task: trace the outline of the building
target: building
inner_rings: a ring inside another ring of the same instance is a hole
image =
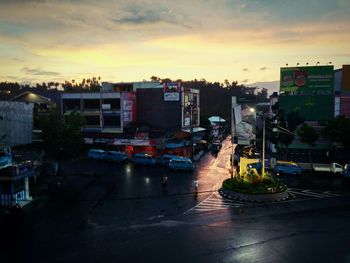
[[[85,143],[101,147],[118,148],[130,154],[138,152],[146,152],[157,155],[166,152],[170,152],[189,156],[189,138],[201,140],[201,136],[192,136],[202,132],[206,129],[199,127],[199,114],[200,110],[199,99],[199,91],[183,87],[181,82],[162,83],[158,82],[131,82],[129,83],[102,83],[102,88],[100,92],[92,93],[62,93],[62,114],[67,115],[74,111],[80,112],[86,122],[82,130]]]
[[[32,163],[30,162],[23,162],[18,164],[12,164],[5,167],[0,168],[0,206],[13,206],[16,204],[23,206],[30,202],[33,199],[30,197],[29,184],[29,178],[34,176],[36,173]],[[0,160],[2,152],[0,148]]]
[[[335,102],[335,110],[334,115],[336,116],[343,115],[349,118],[350,118],[350,65],[343,65],[341,69],[339,69],[335,70],[334,75],[334,80]]]
[[[11,147],[28,144],[32,143],[33,117],[33,104],[31,103],[24,102],[4,101],[0,101],[0,147]]]
[[[11,101],[30,103],[33,105],[33,119],[32,142],[41,142],[42,140],[41,136],[42,128],[40,122],[41,118],[48,115],[53,111],[60,110],[59,105],[60,99],[57,99],[58,97],[60,98],[59,93],[54,91],[48,92],[39,92],[28,91],[24,91],[11,98]],[[40,93],[47,95],[45,96],[38,93]]]

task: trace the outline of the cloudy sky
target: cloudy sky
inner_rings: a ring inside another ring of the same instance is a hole
[[[58,1],[32,0],[0,0],[0,81],[36,82],[48,81],[79,80],[84,77],[100,76],[103,81],[132,81],[149,80],[152,75],[186,80],[204,78],[210,81],[218,81],[222,82],[226,79],[243,83],[279,80],[279,68],[287,63],[291,66],[298,63],[314,65],[318,62],[325,64],[331,61],[336,68],[350,62],[350,0],[170,0],[62,0]]]

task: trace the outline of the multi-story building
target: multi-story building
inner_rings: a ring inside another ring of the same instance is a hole
[[[205,129],[199,127],[199,114],[200,110],[199,99],[199,91],[182,87],[181,82],[164,83],[154,82],[133,82],[129,83],[103,83],[101,91],[96,93],[62,93],[62,113],[67,115],[74,111],[80,112],[85,120],[85,125],[82,130],[86,144],[96,144],[101,143],[108,147],[117,147],[129,153],[144,151],[154,154],[158,154],[162,152],[174,152],[178,154],[189,155],[189,142],[183,139],[190,137],[183,134],[195,134]]]
[[[343,115],[349,118],[350,116],[350,65],[343,65],[341,69],[339,69],[335,70],[334,77],[335,104],[335,108],[334,115],[336,116]]]

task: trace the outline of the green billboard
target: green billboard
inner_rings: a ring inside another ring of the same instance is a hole
[[[281,68],[280,75],[280,92],[290,92],[311,93],[315,91],[323,91],[332,92],[334,88],[334,70],[333,66],[309,66],[305,67],[285,67]]]

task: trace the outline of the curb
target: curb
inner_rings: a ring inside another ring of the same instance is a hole
[[[289,198],[288,197],[288,193],[286,191],[277,193],[265,194],[247,194],[233,191],[221,188],[218,191],[220,195],[224,198],[234,200],[249,202],[256,203],[262,203],[275,202],[284,201]]]

